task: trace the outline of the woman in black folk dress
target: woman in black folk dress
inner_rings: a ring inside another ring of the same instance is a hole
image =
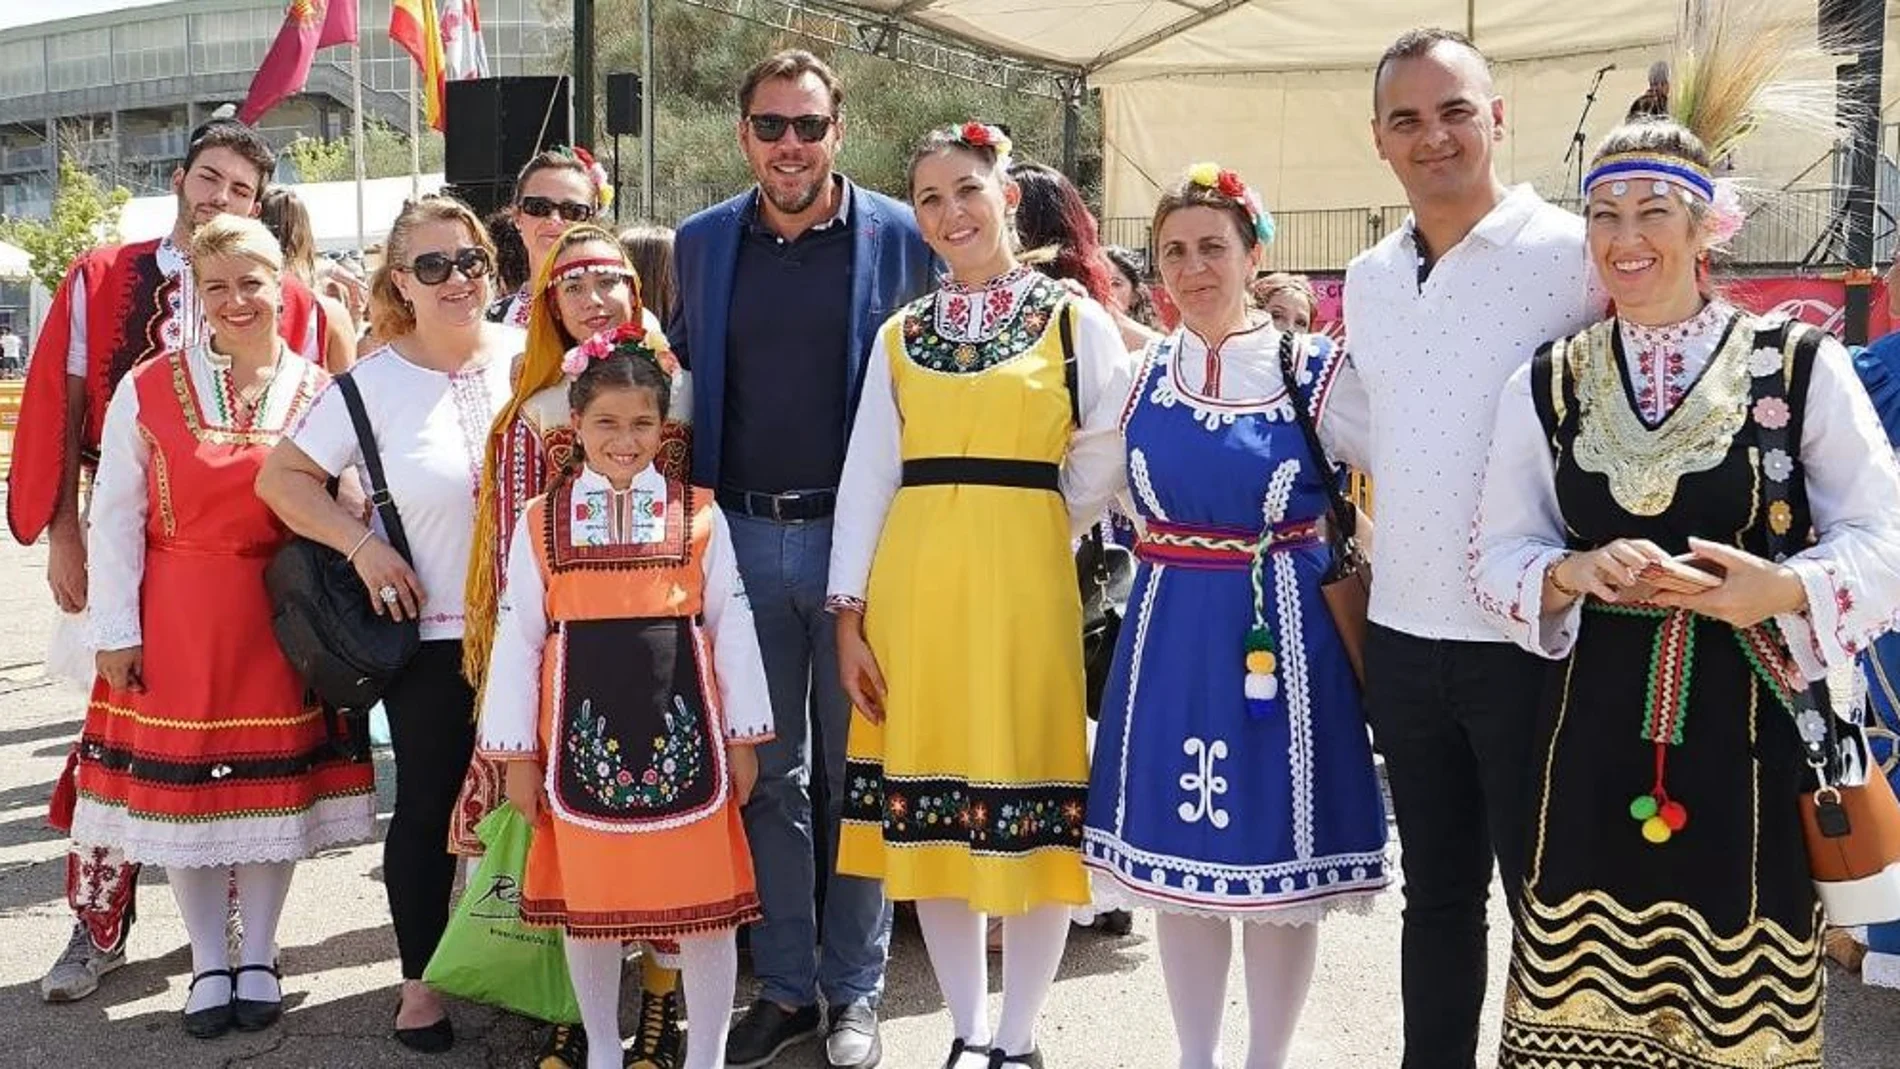
[[[1617,315],[1543,348],[1505,389],[1472,548],[1472,583],[1479,600],[1517,642],[1554,660],[1541,707],[1529,873],[1521,893],[1499,1064],[1510,1069],[1667,1066],[1673,1069],[1818,1069],[1821,1063],[1821,917],[1809,877],[1796,805],[1806,771],[1786,691],[1852,659],[1900,610],[1900,473],[1842,346],[1818,330],[1780,317],[1754,317],[1709,294],[1705,255],[1740,225],[1739,207],[1710,171],[1751,116],[1738,114],[1643,121],[1614,130],[1597,154],[1586,185],[1589,249]],[[1705,101],[1724,68],[1711,62],[1698,71],[1687,98]]]

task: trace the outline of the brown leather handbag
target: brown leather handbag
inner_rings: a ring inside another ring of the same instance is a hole
[[[1837,715],[1825,685],[1810,685],[1793,663],[1777,629],[1764,623],[1741,634],[1771,678],[1782,704],[1788,710],[1814,782],[1800,796],[1799,808],[1814,886],[1830,923],[1840,927],[1900,920],[1900,804],[1867,745],[1865,704],[1845,715]],[[1760,451],[1781,450],[1796,461],[1796,478],[1801,478],[1799,441],[1786,425],[1771,427],[1759,425]],[[1797,535],[1805,541],[1808,532],[1770,527],[1767,536],[1768,555],[1778,563],[1799,549]],[[1786,381],[1783,375],[1767,375],[1753,380],[1751,404],[1765,397],[1785,397]],[[1779,504],[1787,508],[1792,479],[1762,481],[1765,510]],[[1811,359],[1823,336],[1813,328],[1791,323],[1787,330],[1799,332],[1791,341]]]
[[[1329,460],[1308,409],[1307,399],[1298,386],[1294,364],[1295,335],[1284,331],[1279,350],[1279,359],[1296,418],[1314,461],[1318,464],[1329,502],[1327,532],[1333,560],[1321,580],[1321,594],[1332,617],[1348,659],[1362,688],[1365,682],[1364,655],[1367,634],[1371,567],[1356,540],[1358,513],[1344,493],[1343,480],[1337,467]]]

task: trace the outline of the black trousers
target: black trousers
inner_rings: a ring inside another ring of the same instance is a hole
[[[447,849],[450,818],[471,758],[475,738],[474,693],[461,675],[461,641],[427,641],[384,696],[397,775],[396,799],[383,850],[384,880],[400,954],[404,979],[420,979],[447,925],[456,859]]]
[[[1512,909],[1521,890],[1528,840],[1533,773],[1531,757],[1538,699],[1548,663],[1507,643],[1431,640],[1374,625],[1368,636],[1366,708],[1378,748],[1384,756],[1400,839],[1404,887],[1401,972],[1405,1039],[1403,1069],[1473,1069],[1487,978],[1487,903],[1494,858]]]

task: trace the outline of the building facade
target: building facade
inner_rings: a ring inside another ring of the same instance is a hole
[[[188,133],[218,105],[240,102],[285,18],[285,0],[172,0],[166,3],[0,29],[0,215],[44,217],[48,214],[61,148],[101,177],[140,195],[162,193],[183,157]],[[567,29],[557,18],[566,5],[540,0],[483,0],[480,13],[492,75],[537,74],[559,70]],[[299,136],[346,137],[350,123],[351,77],[349,48],[335,47],[318,52],[305,92],[284,102],[263,117],[260,125],[273,144],[283,146]],[[407,128],[411,61],[386,35],[392,0],[359,0],[365,115]]]

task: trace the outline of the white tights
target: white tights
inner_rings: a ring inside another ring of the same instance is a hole
[[[239,965],[272,965],[276,932],[295,868],[294,862],[204,867],[168,867],[165,872],[190,939],[193,975],[231,968],[227,921],[234,872],[238,906],[243,928]],[[272,1001],[282,997],[276,977],[261,971],[249,971],[239,977],[237,995],[251,1000]],[[232,991],[227,983],[213,979],[198,984],[187,1000],[187,1012],[207,1008],[229,999]]]
[[[1219,1037],[1232,947],[1231,923],[1225,919],[1166,912],[1157,912],[1157,941],[1180,1049],[1180,1069],[1220,1069]],[[1293,926],[1263,922],[1243,924],[1243,968],[1247,988],[1249,1045],[1244,1069],[1282,1069],[1287,1063],[1292,1038],[1313,976],[1318,940],[1317,924]]]
[[[1056,977],[1067,938],[1071,908],[1065,905],[1045,905],[1003,920],[1003,1008],[993,1040],[994,1046],[1014,1056],[1035,1050],[1035,1025]],[[988,987],[985,915],[973,911],[960,899],[925,899],[915,903],[931,964],[951,1015],[957,1037],[974,1046],[992,1045],[985,1003]]]
[[[724,931],[679,937],[681,976],[687,1021],[687,1041],[683,1069],[722,1069],[736,983],[737,956],[735,930]],[[588,1069],[622,1069],[624,1056],[619,1022],[620,988],[623,950],[619,939],[578,939],[570,935],[563,937],[567,959],[588,1040]]]

